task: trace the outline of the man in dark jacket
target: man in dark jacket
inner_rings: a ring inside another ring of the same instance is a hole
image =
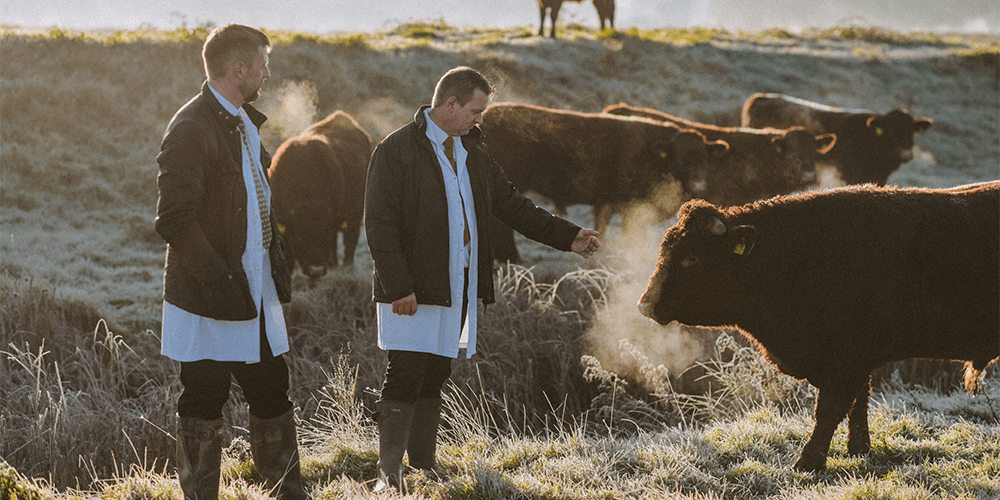
[[[159,167],[156,230],[167,243],[162,330],[162,354],[180,362],[180,379],[184,389],[178,399],[177,458],[178,473],[185,498],[205,500],[218,497],[222,440],[222,410],[229,397],[231,381],[235,376],[249,405],[250,444],[255,467],[267,481],[265,486],[281,498],[295,500],[307,497],[301,483],[293,405],[288,396],[289,372],[282,354],[288,351],[288,339],[280,302],[291,301],[290,273],[271,211],[266,174],[271,158],[260,142],[258,128],[267,118],[248,104],[257,98],[263,81],[269,77],[268,58],[270,44],[266,34],[249,27],[230,24],[214,30],[204,43],[203,58],[208,79],[199,94],[182,107],[168,125],[157,160]]]
[[[495,302],[489,224],[493,215],[531,239],[588,257],[600,246],[596,231],[581,228],[538,207],[515,189],[488,151],[479,128],[493,88],[483,76],[471,68],[459,67],[447,72],[437,84],[431,106],[421,107],[413,122],[390,134],[375,148],[369,165],[365,203],[365,232],[374,263],[373,297],[377,304],[380,348],[387,351],[388,365],[378,409],[380,453],[376,491],[393,488],[402,490],[402,457],[408,453],[410,466],[434,475],[436,440],[441,404],[441,389],[451,372],[451,362],[465,346],[468,357],[475,353],[477,297],[487,304]]]

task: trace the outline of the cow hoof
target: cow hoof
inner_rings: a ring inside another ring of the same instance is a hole
[[[869,453],[871,448],[870,443],[866,443],[856,444],[848,442],[848,453],[850,456],[865,455]]]
[[[794,466],[794,469],[801,472],[811,472],[809,473],[820,472],[825,470],[826,457],[811,457],[802,456]]]

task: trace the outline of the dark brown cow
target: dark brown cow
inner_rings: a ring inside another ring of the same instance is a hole
[[[344,191],[344,206],[343,219],[334,222],[339,224],[336,230],[340,232],[344,251],[342,266],[353,266],[356,248],[359,240],[363,216],[365,187],[368,164],[372,149],[371,138],[355,119],[345,112],[337,110],[323,120],[312,125],[304,134],[317,134],[325,136],[344,167],[343,173]],[[336,236],[334,236],[331,259],[331,263],[336,264],[338,260],[337,255]]]
[[[550,37],[556,38],[556,22],[559,11],[564,1],[580,2],[583,0],[537,0],[539,6],[540,16],[540,25],[538,36],[544,36],[544,25],[546,14],[548,10],[550,21]],[[600,23],[600,29],[603,30],[607,27],[614,28],[614,18],[615,4],[614,0],[594,0],[594,4],[598,14]]]
[[[1000,352],[1000,181],[948,189],[906,189],[865,185],[777,198],[724,209],[697,199],[683,205],[676,224],[666,232],[655,271],[638,305],[642,314],[663,325],[674,321],[688,325],[739,328],[781,372],[809,382],[818,389],[815,428],[795,467],[800,470],[823,470],[832,437],[839,422],[848,416],[848,451],[852,456],[871,450],[867,414],[872,370],[888,363],[914,357],[966,360],[966,389],[975,385],[982,371]]]
[[[326,137],[314,134],[295,137],[287,140],[278,148],[268,171],[271,188],[274,213],[286,246],[286,254],[291,265],[298,263],[303,273],[313,279],[317,279],[326,273],[331,247],[336,248],[337,221],[342,220],[344,200],[343,164],[331,148]]]
[[[630,203],[646,199],[657,193],[660,187],[673,183],[685,189],[690,185],[703,183],[710,175],[704,171],[712,154],[718,154],[728,148],[723,142],[708,142],[697,132],[641,118],[620,117],[597,113],[589,114],[516,104],[496,104],[484,112],[482,129],[491,152],[518,190],[536,192],[551,201],[557,213],[565,213],[566,207],[578,204],[592,205],[595,215],[594,226],[599,233],[605,230],[611,214]],[[498,260],[515,260],[497,252]]]
[[[691,192],[693,196],[724,205],[740,204],[781,194],[786,194],[801,190],[816,183],[815,160],[829,152],[837,139],[831,134],[813,134],[798,126],[782,130],[723,127],[696,122],[652,109],[631,106],[623,103],[606,107],[602,112],[625,116],[638,116],[675,124],[680,127],[694,129],[701,133],[709,140],[723,140],[730,146],[728,151],[712,158],[728,175],[711,184]]]
[[[905,110],[894,109],[887,113],[878,113],[868,110],[850,110],[832,107],[780,94],[755,94],[745,102],[742,114],[742,125],[752,127],[783,127],[802,126],[813,134],[834,133],[837,137],[837,142],[828,154],[819,160],[820,167],[830,166],[836,169],[841,180],[847,184],[873,183],[884,185],[892,173],[913,157],[914,135],[928,130],[934,122],[928,118],[917,118]]]
[[[351,116],[341,111],[336,111],[323,120],[312,125],[301,136],[287,140],[277,151],[270,172],[276,216],[288,242],[290,254],[299,264],[303,273],[315,279],[325,274],[328,265],[338,266],[338,234],[342,232],[344,249],[343,266],[352,266],[360,233],[367,165],[371,149],[370,137]],[[320,142],[328,148],[329,155],[317,150]]]

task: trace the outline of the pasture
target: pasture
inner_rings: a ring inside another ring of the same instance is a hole
[[[498,266],[498,303],[481,311],[480,355],[454,364],[439,455],[448,477],[437,484],[412,476],[415,498],[732,498],[1000,498],[1000,383],[995,365],[988,370],[985,391],[975,396],[959,392],[960,369],[951,365],[902,363],[877,372],[871,410],[872,453],[864,458],[847,456],[845,423],[834,436],[826,472],[806,475],[791,468],[811,430],[815,390],[776,372],[733,333],[654,325],[634,307],[655,264],[657,245],[670,221],[651,219],[635,234],[624,234],[615,218],[600,253],[588,262],[517,239],[526,266]],[[0,36],[0,453],[0,498],[181,498],[173,467],[173,411],[179,386],[176,366],[159,355],[159,319],[164,245],[152,228],[158,143],[173,112],[197,92],[204,77],[199,56],[205,29],[103,33],[36,32],[5,27]],[[338,108],[351,114],[376,142],[409,120],[445,70],[463,64],[477,68],[498,85],[495,102],[514,102],[591,113],[622,101],[721,126],[738,126],[743,100],[757,92],[778,92],[839,106],[880,110],[902,107],[934,120],[933,128],[916,138],[916,156],[888,178],[891,185],[945,187],[1000,178],[1000,46],[995,39],[846,28],[797,36],[775,30],[753,34],[695,30],[600,32],[560,25],[560,39],[537,38],[532,27],[502,31],[452,28],[441,23],[417,23],[386,32],[317,36],[278,32],[272,36],[271,72],[258,107],[271,118],[260,132],[269,151]],[[370,413],[385,365],[376,346],[370,259],[362,236],[354,267],[329,273],[313,288],[300,272],[294,276],[295,298],[286,311],[292,345],[293,397],[299,409],[304,475],[316,499],[367,498],[375,476],[377,439]],[[225,415],[232,439],[226,450],[222,494],[226,498],[260,498],[246,442],[246,414],[237,395]],[[571,206],[569,219],[590,226],[589,207]]]

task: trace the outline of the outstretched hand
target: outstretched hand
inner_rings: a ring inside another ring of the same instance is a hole
[[[598,232],[590,229],[581,229],[578,233],[571,245],[571,250],[585,258],[588,258],[596,252],[601,245],[597,237]]]

